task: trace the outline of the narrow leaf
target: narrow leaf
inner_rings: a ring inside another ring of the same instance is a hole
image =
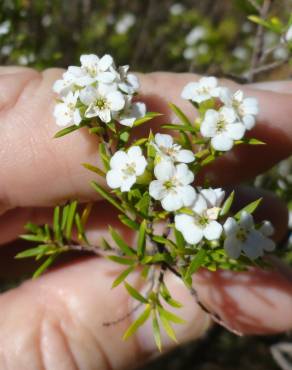
[[[201,248],[192,260],[192,261],[188,268],[187,273],[188,276],[191,276],[200,268],[204,261],[206,255],[206,251],[205,250]]]
[[[146,229],[147,225],[146,220],[143,220],[140,226],[138,236],[137,249],[137,253],[140,258],[144,256],[145,251],[146,239]]]
[[[80,126],[75,125],[71,125],[73,126],[68,127],[57,132],[54,136],[54,138],[59,138],[66,135],[79,129],[80,129]]]
[[[102,177],[105,177],[105,172],[103,171],[99,168],[90,164],[86,163],[82,163],[82,166],[87,169],[90,170],[90,171],[95,173]]]
[[[161,334],[159,324],[157,318],[156,312],[155,310],[151,311],[153,312],[152,326],[154,338],[156,344],[160,352],[161,352],[162,348],[161,339]]]
[[[144,123],[148,122],[148,121],[153,119],[154,118],[162,115],[161,113],[153,112],[148,112],[144,117],[140,118],[135,121],[133,126],[135,127],[139,126]]]
[[[234,199],[235,192],[233,190],[231,193],[225,201],[222,207],[220,212],[220,216],[225,216],[229,211],[233,203]]]
[[[66,223],[65,231],[65,235],[67,239],[71,239],[72,229],[74,221],[76,211],[77,207],[77,201],[73,201],[69,206],[67,218]]]
[[[57,255],[58,254],[54,254],[54,255],[49,256],[41,266],[37,269],[33,275],[33,278],[37,278],[38,277],[45,272],[54,261],[56,259]]]
[[[131,272],[133,272],[135,267],[134,266],[130,266],[130,267],[126,269],[119,274],[117,278],[116,278],[112,284],[112,288],[116,287],[124,281],[128,276]]]
[[[114,262],[124,265],[131,265],[135,264],[135,260],[126,258],[125,257],[121,257],[113,255],[109,256],[107,258]]]
[[[118,216],[121,222],[125,225],[133,230],[137,231],[138,229],[139,231],[139,224],[136,222],[127,217],[127,216],[124,215],[120,215]]]
[[[125,287],[130,295],[136,300],[140,301],[139,302],[147,304],[148,302],[148,300],[141,295],[137,290],[125,281],[124,283]]]
[[[173,313],[161,307],[158,307],[158,310],[160,314],[160,316],[163,315],[167,320],[172,322],[176,324],[184,324],[187,322],[181,318]]]
[[[161,323],[167,335],[175,342],[177,342],[177,341],[174,330],[173,329],[171,325],[167,319],[164,315],[163,313],[159,312],[159,316],[160,316]]]
[[[17,254],[15,257],[17,259],[32,257],[34,257],[40,255],[44,255],[50,248],[49,246],[45,245],[40,245],[36,247],[28,249]]]
[[[244,211],[250,214],[252,214],[258,207],[262,201],[263,198],[260,198],[252,202],[246,206],[236,213],[234,217],[237,219],[240,219],[242,212],[244,212]]]
[[[123,340],[126,340],[138,330],[148,319],[150,315],[151,311],[151,306],[149,305],[147,305],[145,309],[142,313],[130,326],[124,334],[123,336]]]
[[[183,124],[183,125],[192,127],[192,125],[190,121],[187,117],[181,110],[179,107],[172,103],[169,103],[169,106],[176,115],[180,120]]]
[[[109,227],[109,231],[113,239],[117,245],[125,255],[130,256],[135,256],[136,254],[134,250],[124,241],[120,234],[111,227]]]
[[[120,204],[114,197],[110,195],[108,191],[101,186],[95,182],[91,182],[92,187],[105,199],[109,202],[115,207],[119,210],[124,213],[124,209],[123,208]]]

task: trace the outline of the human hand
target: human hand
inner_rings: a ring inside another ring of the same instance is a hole
[[[91,258],[78,261],[54,270],[37,280],[28,282],[0,297],[0,304],[2,315],[0,337],[0,364],[2,369],[38,369],[42,367],[56,369],[84,368],[89,369],[121,368],[135,366],[155,350],[151,334],[147,326],[139,331],[136,337],[124,343],[120,337],[133,318],[129,317],[116,325],[105,327],[102,323],[123,317],[132,307],[122,287],[110,290],[111,283],[118,267],[102,259]],[[2,244],[15,238],[22,230],[23,224],[29,220],[40,223],[50,221],[50,207],[67,199],[96,200],[92,222],[89,226],[89,235],[94,242],[106,235],[109,222],[119,229],[130,241],[131,237],[116,220],[114,211],[98,199],[88,184],[92,176],[79,165],[83,162],[96,163],[97,154],[94,139],[86,132],[76,132],[64,139],[52,140],[56,128],[52,114],[55,99],[51,89],[53,83],[61,74],[61,70],[49,70],[40,75],[32,70],[13,68],[0,68],[1,169],[0,200],[1,204],[0,235]],[[209,273],[202,271],[195,281],[201,300],[233,327],[245,333],[267,333],[286,330],[292,327],[292,288],[290,282],[278,273],[253,270],[249,273],[232,274],[228,272]],[[291,97],[288,93],[253,90],[250,94],[258,97],[261,111],[258,125],[253,135],[267,142],[266,148],[239,148],[231,154],[212,167],[214,185],[234,184],[263,170],[292,152],[292,130],[289,120],[291,113]],[[149,110],[162,111],[168,114],[167,101],[173,101],[185,109],[185,103],[178,98],[185,82],[198,77],[188,75],[152,74],[141,77],[143,95],[149,106]],[[174,276],[168,276],[169,284],[177,297],[184,302],[184,308],[180,309],[180,315],[188,321],[188,325],[177,327],[178,339],[182,341],[200,336],[209,326],[209,318],[195,303],[193,299]],[[286,231],[287,215],[283,205],[267,194],[267,200],[262,208],[262,213],[275,224],[277,231],[276,237],[279,241]],[[276,86],[280,92],[288,88],[288,82]],[[142,288],[140,280],[134,277],[132,283]],[[243,191],[243,197],[254,197]],[[166,342],[165,346],[170,347],[170,343]]]

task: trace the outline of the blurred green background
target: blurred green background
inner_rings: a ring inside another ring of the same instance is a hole
[[[35,0],[0,0],[0,62],[3,66],[12,64],[30,66],[39,69],[58,66],[65,67],[71,64],[77,64],[81,53],[112,54],[118,64],[130,64],[133,70],[145,71],[164,70],[180,72],[193,71],[199,73],[230,77],[243,82],[248,75],[254,48],[257,25],[249,21],[247,16],[258,13],[248,0],[187,0],[181,1],[163,0]],[[199,341],[182,347],[149,365],[147,369],[250,370],[270,370],[280,368],[274,362],[270,353],[270,346],[281,341],[289,341],[289,335],[238,338],[217,326]],[[292,0],[273,0],[267,16],[271,21],[279,25],[283,32],[275,32],[271,29],[266,29],[262,37],[263,49],[269,51],[264,63],[275,63],[276,68],[257,75],[256,79],[261,80],[286,79],[291,77],[291,68],[288,62],[291,51],[291,47],[283,42],[283,35],[287,31],[289,18],[292,10]],[[292,179],[286,176],[292,171],[292,161],[269,173],[257,179],[256,185],[274,190],[290,204],[291,210]],[[13,262],[14,249],[10,249],[3,258],[7,260],[7,266],[18,266],[24,274],[19,262]],[[5,290],[13,285],[14,280],[6,279],[2,271],[0,275],[0,289]],[[255,0],[256,4],[261,5],[262,0]]]

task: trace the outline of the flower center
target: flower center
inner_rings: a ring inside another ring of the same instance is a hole
[[[217,132],[220,133],[224,131],[225,131],[226,122],[225,122],[223,118],[220,118],[220,119],[217,124],[216,129]]]
[[[136,171],[136,166],[134,162],[130,163],[128,163],[122,171],[123,172],[125,177],[131,176],[135,175]]]
[[[242,242],[245,242],[247,238],[247,233],[248,235],[247,231],[242,228],[240,228],[236,234],[236,238]]]
[[[89,65],[91,66],[86,66],[85,68],[86,72],[90,75],[90,77],[94,78],[96,76],[97,72],[97,67],[94,65]]]
[[[99,110],[104,110],[108,108],[108,104],[106,99],[103,97],[99,98],[96,102],[96,105]]]

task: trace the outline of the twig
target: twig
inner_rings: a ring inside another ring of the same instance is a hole
[[[266,65],[264,65],[254,69],[252,72],[253,76],[254,76],[261,73],[269,71],[273,69],[275,69],[279,67],[289,61],[289,58],[286,58],[280,61],[276,61]]]
[[[255,36],[255,41],[252,58],[251,65],[248,77],[248,82],[252,82],[254,78],[255,73],[254,72],[262,56],[263,51],[264,37],[264,29],[263,27],[260,23],[257,27],[256,38]],[[259,14],[261,19],[266,19],[272,0],[264,0],[264,2],[262,6],[259,10]]]
[[[251,5],[260,13],[261,9],[261,7],[257,4],[256,0],[248,0]]]

